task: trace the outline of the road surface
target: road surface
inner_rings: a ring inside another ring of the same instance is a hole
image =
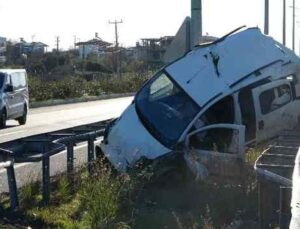
[[[52,131],[99,121],[119,116],[122,112],[132,101],[134,97],[132,97],[113,99],[91,102],[80,103],[40,108],[31,109],[28,116],[28,123],[24,126],[19,126],[16,121],[7,121],[8,128],[0,130],[0,143],[24,137],[42,133]],[[41,162],[36,163],[24,163],[14,164],[18,188],[19,188],[28,183],[41,179],[42,169]],[[56,155],[50,157],[50,166],[51,176],[66,171],[66,150]],[[87,161],[87,144],[83,143],[76,146],[74,150],[75,155],[74,166],[79,166],[83,164]],[[8,192],[8,186],[6,173],[6,169],[0,169],[0,193],[4,192]],[[94,143],[99,144],[101,139],[99,139]]]
[[[25,126],[19,126],[17,121],[11,120],[7,122],[8,127],[4,129],[0,129],[0,143],[1,143],[28,136],[57,130],[99,121],[119,116],[126,107],[130,104],[134,97],[124,97],[126,98],[121,98],[97,101],[55,106],[30,109],[27,122]]]

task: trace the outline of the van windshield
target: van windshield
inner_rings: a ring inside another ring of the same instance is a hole
[[[148,131],[165,146],[172,149],[187,126],[193,119],[199,111],[200,107],[174,82],[170,78],[165,72],[161,72],[150,80],[141,90],[137,95],[135,99],[137,112],[140,119]]]
[[[3,87],[5,76],[3,73],[0,73],[0,89]]]

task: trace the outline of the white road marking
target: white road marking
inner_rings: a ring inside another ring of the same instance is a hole
[[[6,136],[16,134],[17,133],[26,132],[26,130],[18,130],[20,131],[16,131],[8,133],[4,133],[0,135],[0,138],[2,136]]]

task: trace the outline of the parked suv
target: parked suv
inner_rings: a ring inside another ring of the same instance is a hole
[[[0,69],[0,128],[4,128],[6,125],[6,121],[9,120],[14,119],[18,121],[20,125],[24,125],[26,122],[29,102],[28,89],[27,77],[26,70],[22,69]]]

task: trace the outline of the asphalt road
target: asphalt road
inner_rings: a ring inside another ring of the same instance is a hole
[[[28,116],[28,120],[27,124],[20,127],[16,121],[8,121],[8,128],[0,130],[0,143],[24,137],[46,132],[52,131],[99,121],[119,116],[126,107],[130,104],[133,99],[132,97],[113,99],[91,102],[80,103],[65,105],[31,109]],[[42,172],[41,168],[41,163],[22,163],[20,164],[14,164],[18,188],[32,181],[40,180]],[[50,158],[50,166],[51,176],[62,172],[66,170],[66,150]],[[87,161],[87,143],[77,145],[74,149],[75,157],[75,166],[79,166],[83,164]],[[5,169],[0,169],[0,193],[9,191],[8,190],[7,178]],[[99,144],[100,139],[94,143]]]
[[[130,104],[134,97],[124,97],[126,98],[121,98],[97,101],[55,106],[30,109],[27,122],[25,126],[19,126],[18,121],[11,120],[7,122],[8,127],[4,129],[0,129],[0,143],[1,143],[28,136],[63,129],[71,127],[99,121],[119,116],[126,107]]]

